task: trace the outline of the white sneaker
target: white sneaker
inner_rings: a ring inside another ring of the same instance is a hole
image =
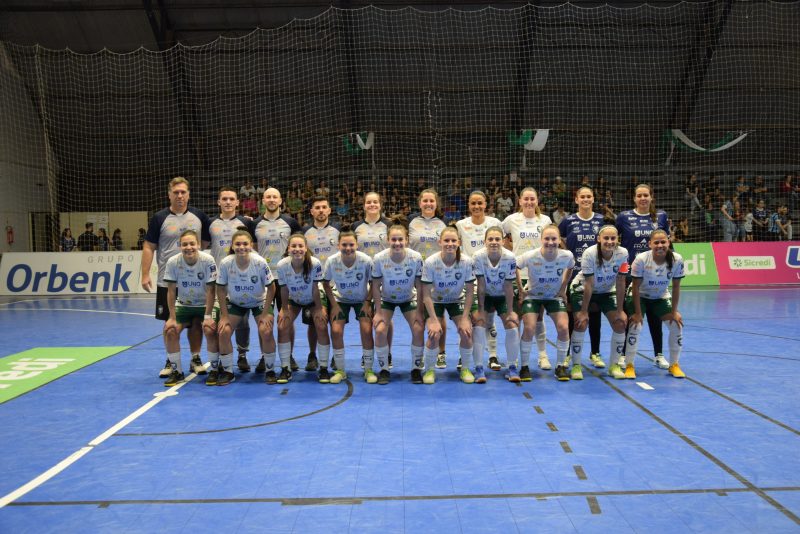
[[[592,364],[595,368],[604,368],[606,367],[605,363],[602,359],[602,355],[596,353],[590,355],[590,360]]]
[[[545,353],[541,353],[539,356],[538,363],[539,368],[543,370],[550,370],[553,368],[552,367],[547,355]]]
[[[626,366],[626,362],[625,357],[624,355],[620,355],[618,358],[617,363],[620,367],[620,368],[624,369]]]
[[[341,370],[337,369],[334,374],[330,377],[330,383],[333,384],[337,384],[347,379],[347,376],[344,370]]]
[[[654,361],[654,365],[661,369],[667,369],[670,367],[669,363],[662,354],[657,354]]]

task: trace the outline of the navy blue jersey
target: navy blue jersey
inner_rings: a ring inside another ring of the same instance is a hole
[[[573,271],[573,277],[576,276],[580,269],[583,252],[589,247],[596,244],[598,231],[604,225],[604,217],[598,213],[594,213],[589,219],[583,219],[576,212],[563,218],[558,226],[562,237],[565,241],[567,249],[572,252],[575,260],[575,267]]]
[[[182,233],[187,230],[193,230],[199,234],[201,242],[210,242],[209,225],[210,221],[206,214],[195,208],[189,206],[183,214],[177,214],[166,208],[158,212],[151,218],[145,238],[147,242],[155,245],[157,249],[158,281],[158,286],[167,287],[163,279],[167,260],[180,252],[179,240]]]
[[[639,214],[633,210],[627,210],[618,215],[616,221],[616,226],[620,235],[620,244],[629,251],[629,263],[632,263],[634,259],[638,254],[649,250],[649,239],[652,232],[656,229],[661,229],[669,233],[667,214],[661,210],[656,211],[656,222],[653,221],[649,213],[643,215]]]

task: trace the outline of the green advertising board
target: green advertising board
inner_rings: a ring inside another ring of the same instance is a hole
[[[719,281],[713,249],[711,243],[674,243],[674,249],[684,258],[685,266],[685,278],[681,281],[681,286],[719,286]]]

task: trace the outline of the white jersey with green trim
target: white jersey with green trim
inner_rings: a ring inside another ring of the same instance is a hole
[[[526,289],[526,298],[541,300],[554,300],[558,297],[565,271],[574,267],[575,263],[573,254],[569,251],[559,248],[553,261],[547,261],[544,257],[540,248],[528,252],[517,258],[519,271],[525,269],[528,273],[528,283]]]
[[[380,279],[381,299],[387,302],[398,304],[413,301],[416,296],[415,284],[417,279],[422,276],[423,262],[421,254],[406,247],[404,259],[398,263],[391,259],[391,250],[387,249],[377,253],[373,259],[372,279]]]
[[[672,270],[668,269],[666,261],[660,265],[655,262],[652,256],[652,251],[646,251],[637,255],[631,267],[632,277],[642,279],[639,290],[640,297],[651,299],[662,299],[671,297],[669,286],[671,281],[685,277],[684,260],[680,254],[673,252],[673,261]]]
[[[506,217],[502,223],[502,227],[506,235],[511,237],[513,246],[512,251],[517,258],[530,251],[537,249],[541,246],[541,237],[543,229],[552,223],[551,219],[546,215],[541,214],[531,218],[526,218],[522,212],[517,212]],[[522,280],[525,280],[529,278],[527,270],[520,267]]]
[[[459,231],[461,243],[461,250],[470,256],[474,256],[480,249],[484,247],[485,234],[487,229],[494,226],[500,227],[502,223],[496,218],[487,216],[481,224],[475,224],[470,216],[457,222],[456,225]]]
[[[618,275],[627,275],[629,271],[628,252],[624,247],[619,246],[615,248],[610,259],[603,259],[602,265],[598,262],[599,245],[595,244],[585,249],[582,254],[581,269],[573,279],[570,286],[574,289],[578,288],[582,289],[587,276],[593,277],[593,294],[606,294],[615,292]]]
[[[236,255],[230,255],[224,258],[219,266],[218,285],[227,287],[228,301],[236,305],[245,308],[254,308],[264,304],[266,293],[266,288],[274,282],[274,278],[267,262],[261,255],[255,252],[250,252],[249,263],[246,269],[240,269],[236,262]]]
[[[361,303],[368,299],[369,283],[372,272],[372,259],[365,253],[356,250],[354,263],[349,268],[345,265],[340,251],[329,257],[323,268],[323,280],[331,282],[334,295],[337,301],[350,304]]]
[[[322,266],[318,258],[311,256],[311,267],[307,275],[304,274],[302,268],[299,273],[294,270],[291,257],[285,257],[278,262],[276,269],[276,278],[280,287],[286,286],[288,290],[290,300],[302,306],[306,306],[312,304],[314,299],[314,291],[319,291],[318,282],[322,281]]]
[[[438,242],[440,234],[446,226],[444,222],[437,217],[427,218],[420,215],[413,218],[409,224],[409,247],[420,253],[423,260],[435,253],[439,250]]]
[[[497,297],[505,296],[505,289],[504,285],[506,281],[514,281],[516,277],[516,272],[517,266],[516,259],[513,253],[507,249],[501,248],[501,255],[499,261],[494,266],[489,258],[487,249],[483,248],[476,253],[472,258],[474,264],[475,276],[484,278],[486,295]]]
[[[424,261],[422,273],[422,283],[432,285],[431,295],[434,302],[447,304],[461,302],[463,296],[465,284],[475,280],[474,270],[472,258],[465,254],[461,254],[460,260],[448,266],[443,260],[441,252],[437,252]]]
[[[167,284],[171,282],[176,283],[177,303],[183,306],[199,307],[205,305],[206,291],[206,285],[215,283],[217,279],[217,270],[215,260],[210,254],[200,251],[196,262],[192,265],[188,264],[181,253],[168,259],[165,267],[164,280]]]

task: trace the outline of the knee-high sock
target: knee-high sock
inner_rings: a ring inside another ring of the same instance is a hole
[[[424,363],[423,356],[424,350],[424,346],[419,346],[411,345],[412,363],[412,368],[417,369],[423,369]]]
[[[232,372],[233,360],[233,354],[232,353],[228,354],[220,354],[220,360],[223,370],[228,372]]]
[[[489,354],[496,357],[497,353],[497,334],[493,335],[489,335],[486,339],[486,343],[485,344],[488,348]],[[485,328],[490,331],[494,327],[494,323],[496,312],[492,312],[487,315],[487,324]]]
[[[626,365],[628,364],[626,352],[625,333],[623,332],[620,333],[612,332],[610,351],[611,351],[611,357],[612,363],[618,362],[621,356],[626,355]],[[629,362],[633,364],[633,361]]]
[[[380,370],[384,370],[388,371],[389,369],[388,355],[389,351],[389,346],[387,345],[382,347],[378,346],[375,347],[375,353],[377,357],[378,363]],[[365,369],[366,367],[366,361],[365,363]]]
[[[544,321],[541,321],[536,323],[536,341],[539,355],[546,354],[546,329]]]
[[[321,367],[328,367],[329,363],[330,350],[331,346],[318,343],[316,352],[317,354],[319,365]]]
[[[286,343],[278,343],[278,353],[280,360],[281,367],[288,368],[290,367],[290,363],[292,348],[292,342]]]
[[[566,340],[557,339],[556,343],[557,357],[557,365],[564,365],[566,362],[566,357],[569,349],[569,345],[570,341]]]
[[[432,348],[424,347],[424,368],[426,372],[434,369],[436,359],[439,352],[438,344]]]
[[[483,365],[483,353],[487,338],[486,333],[486,328],[484,327],[477,326],[473,328],[473,345],[472,352],[473,364],[476,366]],[[465,363],[462,358],[462,365]]]
[[[469,369],[469,357],[472,356],[474,360],[473,347],[463,347],[459,346],[459,352],[460,358],[462,362],[462,369]]]
[[[364,371],[373,369],[374,360],[374,356],[375,350],[373,349],[363,349]],[[338,362],[337,365],[338,368]]]
[[[529,365],[530,355],[532,348],[533,343],[530,341],[520,340],[520,365],[523,367]]]
[[[275,351],[271,353],[262,353],[262,358],[264,359],[266,372],[274,371],[274,368],[277,355]]]
[[[207,352],[208,361],[210,362],[210,367],[212,371],[218,371],[220,356],[218,352]]]
[[[579,331],[575,330],[572,334],[571,339],[571,343],[572,365],[580,365],[582,356],[583,344],[585,333],[585,331]]]
[[[676,321],[669,321],[667,324],[669,331],[669,341],[670,363],[671,365],[679,363],[682,347],[682,328]]]
[[[177,370],[178,372],[182,372],[181,363],[181,359],[180,352],[176,352],[174,353],[168,353],[168,359],[170,363],[173,370]],[[190,368],[191,371],[191,365]]]
[[[516,328],[505,329],[506,365],[516,365],[519,357],[520,349],[520,343],[519,330]]]
[[[631,324],[628,330],[627,341],[625,345],[625,354],[626,366],[634,363],[636,354],[638,349],[638,342],[642,327],[642,324]],[[612,353],[611,358],[613,362],[614,355]]]
[[[333,349],[333,358],[337,368],[337,370],[344,371],[345,369],[345,348],[339,349]],[[318,344],[318,351],[323,346]]]
[[[600,353],[601,325],[601,321],[602,313],[599,311],[589,311],[589,328],[591,347],[591,354],[596,354]]]

